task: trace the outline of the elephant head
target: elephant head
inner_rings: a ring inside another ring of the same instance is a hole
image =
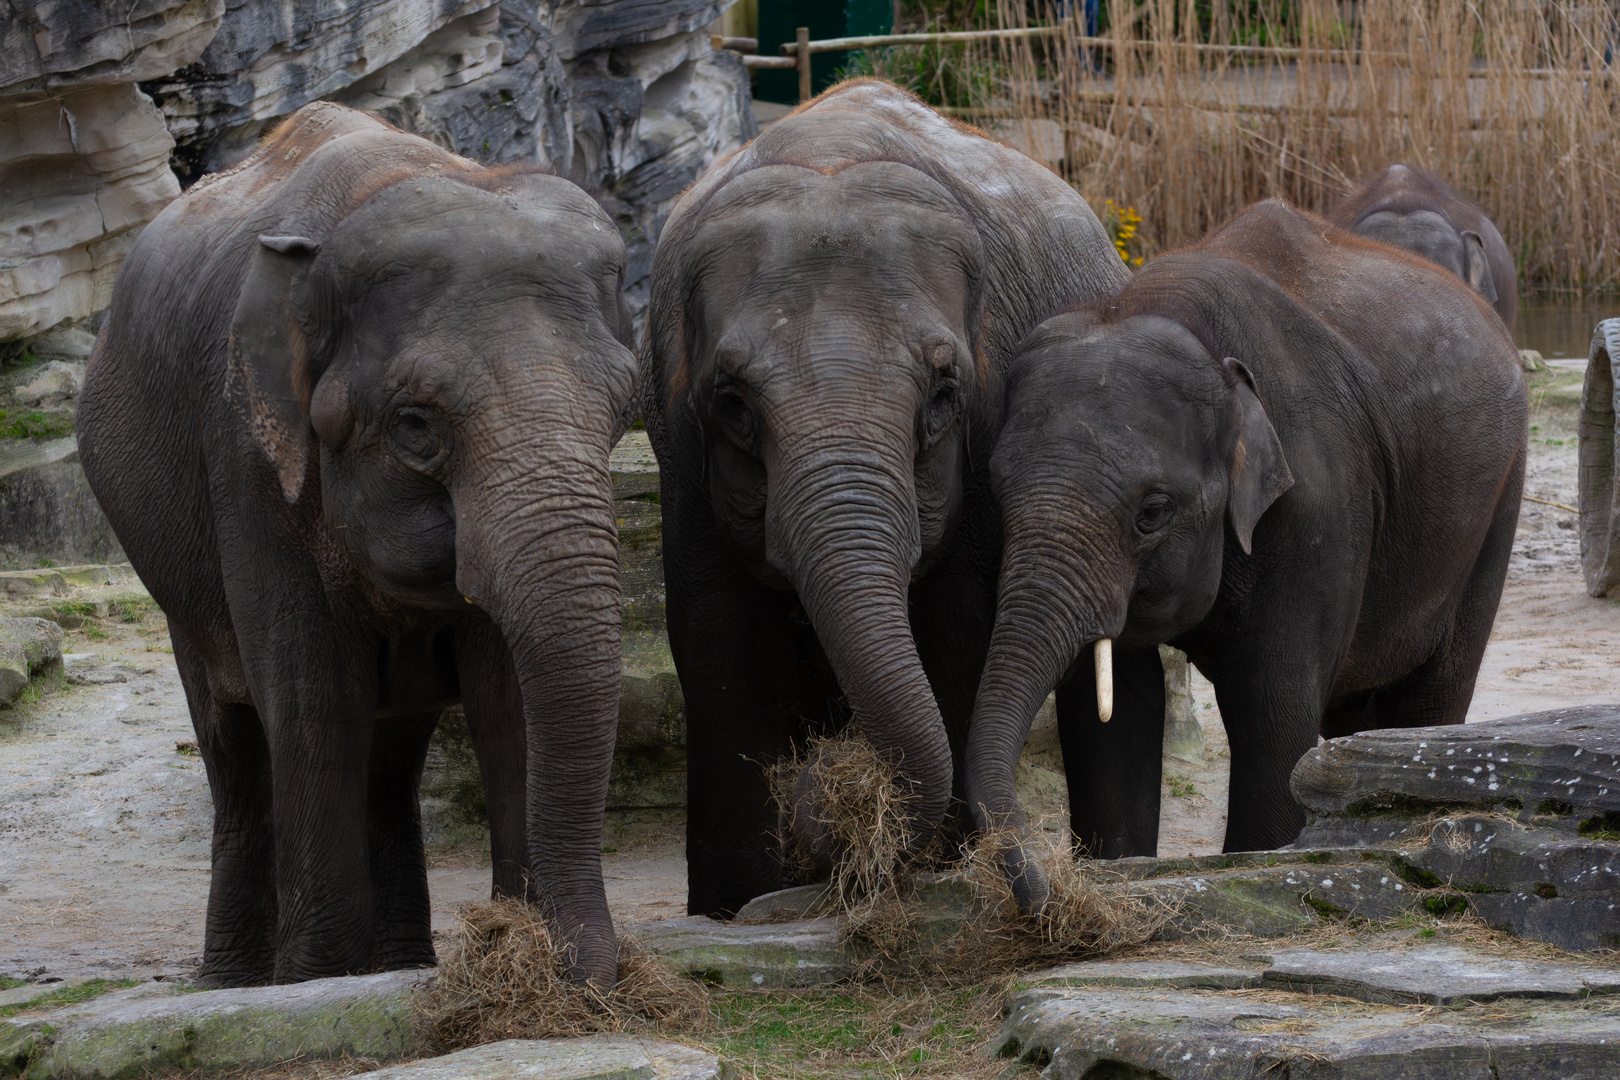
[[[412,607],[488,613],[511,650],[522,693],[527,736],[527,841],[534,888],[571,953],[572,975],[605,988],[616,976],[616,948],[600,875],[599,833],[616,726],[620,605],[608,455],[636,386],[636,369],[619,295],[625,253],[619,234],[602,210],[572,183],[534,171],[482,169],[425,143],[407,153],[375,120],[339,118],[357,129],[314,150],[266,213],[230,329],[228,387],[286,500],[320,499],[328,540],[382,595]],[[378,154],[392,166],[378,177]]]
[[[701,428],[708,491],[723,539],[760,582],[797,591],[857,720],[874,747],[893,762],[910,793],[919,842],[942,820],[950,796],[953,767],[943,721],[910,630],[907,590],[941,554],[960,512],[971,410],[988,395],[978,342],[984,257],[979,232],[958,198],[916,166],[880,159],[824,169],[773,163],[741,172],[709,196],[680,249],[684,311],[679,341],[664,354],[684,358],[674,386],[686,392]],[[795,835],[818,859],[831,856],[807,827]],[[815,819],[814,809],[794,816],[801,824]],[[860,123],[834,115],[828,124]]]
[[[1047,897],[1046,879],[1025,845],[1025,825],[1013,789],[1014,771],[1032,720],[1043,700],[1090,647],[1115,640],[1132,647],[1162,643],[1195,626],[1212,607],[1220,585],[1226,544],[1237,543],[1247,553],[1259,517],[1293,483],[1281,447],[1246,367],[1237,359],[1212,355],[1185,326],[1157,315],[1133,315],[1107,324],[1082,311],[1050,319],[1025,340],[1009,371],[1007,419],[991,459],[991,483],[1003,511],[1005,538],[995,627],[969,734],[965,782],[979,827],[1012,837],[1001,853],[1021,909],[1038,913]],[[1107,718],[1112,702],[1099,700],[1099,716]]]
[[[1466,282],[1488,302],[1496,304],[1498,292],[1483,239],[1477,231],[1457,227],[1447,215],[1437,209],[1417,209],[1407,212],[1391,209],[1377,209],[1358,218],[1352,226],[1352,231],[1369,238],[1409,251],[1453,273]]]

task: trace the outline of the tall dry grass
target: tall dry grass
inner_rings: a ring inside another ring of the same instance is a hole
[[[959,61],[980,76],[956,80],[973,91],[957,112],[1018,144],[1062,148],[1056,168],[1100,209],[1134,207],[1144,218],[1132,246],[1145,255],[1194,240],[1253,201],[1278,195],[1309,210],[1324,211],[1359,176],[1398,161],[1429,169],[1484,206],[1514,250],[1524,282],[1598,288],[1620,283],[1620,139],[1615,138],[1620,75],[1609,62],[1620,63],[1620,12],[1609,4],[1524,0],[1368,0],[1346,5],[1316,0],[1107,0],[1107,46],[1082,48],[1074,21],[1011,0],[995,0],[988,28],[1062,24],[1059,36],[975,45]]]

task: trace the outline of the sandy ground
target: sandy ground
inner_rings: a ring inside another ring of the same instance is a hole
[[[193,971],[200,953],[208,884],[211,804],[201,762],[185,750],[193,736],[161,615],[138,621],[97,620],[69,633],[69,683],[27,706],[0,711],[0,975],[45,980],[87,975],[142,976]],[[1572,513],[1527,501],[1521,519],[1512,568],[1469,718],[1475,720],[1566,705],[1620,701],[1620,601],[1590,599],[1583,589]],[[621,925],[684,914],[684,866],[680,820],[644,813],[614,815],[605,832],[603,858],[610,902]],[[1161,854],[1218,852],[1224,827],[1226,751],[1211,686],[1195,675],[1195,695],[1207,745],[1199,760],[1167,759]],[[1575,500],[1574,398],[1580,372],[1571,365],[1536,391],[1528,495],[1572,506]],[[429,869],[436,931],[450,933],[458,905],[488,894],[488,873],[477,850],[440,854]],[[73,600],[95,601],[93,589]]]

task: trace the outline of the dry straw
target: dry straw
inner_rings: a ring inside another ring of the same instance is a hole
[[[1027,147],[1055,147],[1063,159],[1052,164],[1102,211],[1106,200],[1140,211],[1145,254],[1194,241],[1253,201],[1277,196],[1319,213],[1344,194],[1355,179],[1397,161],[1429,169],[1481,204],[1510,243],[1524,282],[1597,288],[1620,283],[1620,71],[1620,23],[1609,4],[1459,0],[1366,0],[1353,6],[1320,0],[1141,0],[1107,0],[1107,41],[1081,47],[1076,24],[1044,6],[997,0],[980,26],[1064,25],[1062,34],[978,44],[961,55],[970,99],[945,102],[1001,137]]]
[[[516,900],[506,899],[467,905],[460,911],[458,939],[437,977],[418,997],[417,1006],[426,1049],[442,1052],[510,1038],[568,1037],[607,1032],[701,1032],[708,1020],[707,991],[642,949],[631,937],[619,938],[618,981],[606,995],[568,981],[560,953],[539,910]]]
[[[846,940],[864,958],[862,976],[921,974],[950,985],[976,984],[991,976],[1042,965],[1112,953],[1148,941],[1171,915],[1163,905],[1095,862],[1076,860],[1036,831],[1023,842],[1033,846],[1045,869],[1051,892],[1040,916],[1021,915],[1000,859],[1011,838],[1000,834],[979,835],[942,874],[918,875],[939,866],[934,857],[907,858],[911,836],[906,797],[895,783],[895,771],[855,730],[812,743],[806,755],[773,770],[772,785],[787,820],[804,802],[800,778],[808,768],[819,824],[838,841],[840,855],[833,867],[826,906],[843,915]]]

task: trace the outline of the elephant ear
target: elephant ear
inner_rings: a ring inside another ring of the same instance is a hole
[[[313,436],[308,418],[313,383],[310,342],[295,310],[294,295],[320,246],[305,236],[259,236],[238,301],[229,334],[227,386],[254,440],[274,468],[287,503],[296,503],[303,485]]]
[[[1261,516],[1294,482],[1277,435],[1258,396],[1252,374],[1240,361],[1229,357],[1221,361],[1235,396],[1239,422],[1239,434],[1232,457],[1227,507],[1228,519],[1245,554],[1251,553],[1253,531]]]
[[[1482,238],[1478,233],[1471,230],[1462,230],[1461,235],[1464,246],[1465,279],[1487,302],[1495,304],[1498,297]]]

